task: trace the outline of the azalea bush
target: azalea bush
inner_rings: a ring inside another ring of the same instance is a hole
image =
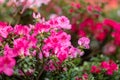
[[[59,79],[64,80],[68,80],[66,79],[73,80],[110,80],[108,79],[115,80],[119,80],[120,78],[118,75],[120,74],[119,69],[119,65],[116,64],[119,64],[119,61],[114,62],[113,60],[109,59],[109,58],[102,55],[98,56],[100,57],[94,57],[89,61],[85,61],[82,66],[74,67],[69,70],[65,70],[67,71],[60,74],[57,74],[60,76],[56,76],[53,78],[54,77],[50,77],[54,75],[50,73],[48,73],[46,78],[52,80],[56,79],[59,80]]]
[[[23,76],[22,80],[23,79],[39,79],[40,78],[43,71],[50,71],[55,72],[53,71],[60,72],[64,72],[64,68],[69,69],[73,63],[71,61],[75,59],[73,58],[77,58],[84,54],[83,48],[84,49],[89,49],[89,45],[90,41],[87,37],[83,37],[78,40],[78,42],[79,46],[77,48],[72,45],[70,41],[71,40],[71,36],[65,32],[64,33],[64,29],[70,29],[71,27],[71,26],[68,19],[64,16],[61,16],[54,19],[51,19],[47,21],[42,21],[38,22],[34,25],[22,25],[18,24],[13,27],[4,22],[0,22],[0,27],[1,41],[1,51],[0,64],[0,68],[1,78],[3,79],[7,79],[6,76],[14,76],[14,75],[19,78],[21,77],[19,76]],[[58,22],[56,25],[56,21]]]
[[[119,68],[120,64],[120,27],[120,22],[109,18],[106,8],[107,4],[110,6],[110,2],[105,1],[97,3],[92,4],[92,2],[88,0],[87,1],[81,0],[23,0],[0,0],[0,58],[0,80],[58,80],[119,80],[120,70]]]
[[[46,7],[44,6],[41,11],[41,14],[46,15],[50,15],[50,18],[53,18],[60,15],[64,15],[68,17],[70,19],[72,26],[70,33],[72,36],[72,42],[75,46],[77,44],[76,41],[81,37],[89,37],[91,40],[91,44],[90,42],[91,48],[87,52],[89,53],[84,56],[88,59],[92,56],[95,56],[100,54],[104,54],[111,57],[112,59],[116,58],[119,59],[120,51],[119,52],[120,46],[119,44],[120,40],[118,35],[120,31],[119,26],[119,21],[118,23],[116,16],[112,15],[112,13],[110,14],[109,13],[112,12],[112,8],[113,9],[117,8],[118,5],[115,5],[117,7],[114,7],[114,3],[115,4],[119,4],[119,1],[117,0],[112,1],[112,0],[110,2],[106,0],[104,1],[97,1],[96,0],[92,1],[86,0],[88,1],[78,0],[72,1],[74,0],[68,1],[62,0],[58,1],[54,0],[47,5],[51,7]],[[109,6],[111,10],[111,11],[110,12],[107,10],[106,9],[107,6]],[[111,15],[116,20],[110,19],[112,18],[108,15]],[[44,11],[45,9],[47,12],[46,14]],[[117,11],[116,14],[117,16]],[[114,58],[113,56],[114,53]],[[113,5],[112,3],[113,1]],[[64,7],[65,6],[67,7]],[[55,8],[52,8],[53,7]]]

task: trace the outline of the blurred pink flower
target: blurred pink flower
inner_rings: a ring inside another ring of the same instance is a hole
[[[106,74],[109,75],[113,75],[114,71],[117,71],[118,69],[118,65],[112,60],[107,61],[109,62],[105,61],[101,62],[101,68],[105,69],[106,70]]]
[[[30,55],[29,50],[30,46],[31,47],[28,40],[24,38],[17,38],[19,39],[15,39],[14,42],[14,50],[18,55],[22,55],[26,56]]]
[[[68,18],[64,16],[59,16],[61,17],[57,17],[49,20],[47,23],[48,24],[53,28],[62,29],[60,28],[67,29],[71,29],[71,25],[69,19]]]
[[[53,61],[51,60],[45,65],[44,69],[47,71],[52,71],[56,70],[56,66],[55,66]]]
[[[103,47],[103,53],[107,55],[111,55],[115,53],[116,49],[116,47],[114,43],[112,42],[108,43]]]
[[[16,61],[12,58],[8,56],[2,56],[4,57],[0,57],[0,73],[4,73],[3,72],[8,76],[12,76],[13,72],[14,73],[13,69],[15,65]]]
[[[8,26],[6,23],[2,22],[0,22],[0,34],[3,38],[7,38],[7,37],[13,30],[12,26]]]
[[[0,4],[3,4],[5,1],[6,0],[0,0]]]
[[[4,55],[6,56],[13,57],[17,57],[18,55],[15,51],[14,53],[14,49],[9,47],[9,45],[7,43],[4,48]]]
[[[68,53],[64,52],[61,53],[60,51],[57,55],[58,59],[62,62],[68,58]]]
[[[78,43],[81,47],[88,49],[89,49],[89,46],[90,42],[89,38],[85,37],[81,37],[83,38],[79,38]]]
[[[26,36],[29,36],[30,32],[31,29],[27,26],[19,25],[15,25],[14,29],[14,33],[17,35],[19,35],[24,36],[22,35]]]
[[[36,23],[34,30],[34,33],[37,34],[45,32],[48,32],[50,30],[50,26],[46,24],[40,23]]]
[[[91,73],[93,73],[97,74],[101,72],[101,69],[98,67],[93,65],[91,68]]]

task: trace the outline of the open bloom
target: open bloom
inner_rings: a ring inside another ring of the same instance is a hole
[[[5,44],[4,51],[4,55],[11,57],[15,57],[19,55],[15,52],[14,53],[14,49],[9,47],[8,43],[6,46]]]
[[[58,53],[57,58],[58,56],[58,59],[62,62],[68,58],[68,54],[66,52],[62,53],[64,52],[60,53],[62,52]]]
[[[6,23],[2,22],[0,22],[0,36],[4,37],[2,38],[7,38],[7,37],[10,33],[11,31],[12,33],[13,28],[12,27],[7,25]]]
[[[15,39],[14,42],[14,50],[18,55],[22,55],[27,56],[30,54],[29,51],[30,45],[28,40],[24,38],[17,38],[19,39]]]
[[[15,65],[16,61],[12,58],[8,56],[2,56],[4,57],[0,57],[0,73],[4,73],[8,76],[11,76],[13,73],[14,72],[13,69]]]
[[[83,38],[79,38],[78,43],[79,45],[87,49],[89,49],[89,45],[90,41],[89,38],[85,37],[81,37]]]
[[[37,23],[35,26],[34,31],[35,34],[38,34],[44,32],[48,32],[50,30],[50,26],[46,24],[41,23]]]
[[[16,25],[14,28],[14,33],[18,35],[23,35],[28,36],[30,32],[30,28],[27,26],[20,25]]]

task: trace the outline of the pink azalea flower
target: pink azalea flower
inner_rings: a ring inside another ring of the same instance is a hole
[[[72,46],[69,50],[69,57],[72,58],[76,58],[78,54],[77,51],[77,49],[73,47]]]
[[[71,36],[66,33],[61,31],[62,32],[58,32],[57,36],[58,34],[58,39],[62,45],[66,46],[70,46],[71,45],[71,41],[70,43]]]
[[[104,25],[111,26],[109,27],[114,28],[116,25],[117,27],[117,22],[114,21],[110,19],[104,19],[104,22],[103,20]]]
[[[103,41],[105,39],[106,35],[106,33],[104,32],[100,32],[95,34],[95,38],[99,41]]]
[[[3,22],[0,22],[0,34],[3,38],[7,38],[8,35],[12,32],[13,28],[11,26],[7,26],[7,24]]]
[[[8,56],[2,56],[4,57],[0,57],[0,73],[4,73],[8,76],[12,76],[14,72],[13,69],[15,65],[16,61],[12,58]]]
[[[107,69],[109,68],[109,63],[105,61],[104,61],[102,62],[101,63],[101,67]]]
[[[4,55],[11,57],[15,57],[19,55],[15,52],[14,52],[13,48],[10,48],[8,44],[6,46],[5,44],[4,51]]]
[[[59,52],[57,55],[57,56],[60,61],[61,62],[62,62],[68,58],[68,53],[64,52],[65,53],[61,52],[63,53]]]
[[[60,16],[62,17],[57,17],[58,19],[59,26],[64,29],[71,29],[71,27],[70,22],[68,18],[64,16]]]
[[[19,39],[15,39],[14,42],[14,51],[17,52],[18,55],[22,55],[26,56],[30,55],[29,50],[30,46],[31,47],[29,43],[29,41],[24,38],[17,38]]]
[[[100,68],[96,66],[93,65],[91,68],[91,73],[96,73],[96,74],[100,73]]]
[[[112,60],[107,61],[109,62],[105,61],[101,62],[101,67],[106,70],[106,74],[109,75],[113,75],[114,71],[117,71],[118,69],[118,65]]]
[[[81,37],[83,38],[79,38],[78,43],[79,45],[87,49],[89,49],[89,45],[90,41],[89,38],[85,37]]]
[[[78,34],[80,37],[85,37],[86,36],[86,32],[82,30],[80,30],[79,29]]]
[[[34,33],[39,34],[37,33],[48,32],[50,30],[50,26],[46,24],[41,23],[37,23],[35,26],[34,31]]]
[[[64,16],[59,16],[61,17],[57,17],[49,20],[47,23],[48,24],[54,28],[61,29],[61,28],[66,29],[71,29],[71,27],[70,22],[68,18]]]
[[[18,35],[23,35],[28,36],[30,32],[30,28],[27,26],[20,25],[16,25],[14,28],[14,33]]]
[[[37,42],[38,40],[32,35],[33,36],[29,36],[29,45],[32,47],[36,47]]]

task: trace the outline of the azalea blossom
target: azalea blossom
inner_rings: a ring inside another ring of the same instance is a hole
[[[85,37],[81,37],[83,38],[79,38],[78,43],[79,45],[87,49],[89,49],[89,45],[90,41],[89,38]]]
[[[13,69],[16,63],[15,59],[11,58],[13,57],[5,56],[1,56],[0,59],[0,73],[4,73],[9,76],[12,76],[14,72],[14,70]]]

